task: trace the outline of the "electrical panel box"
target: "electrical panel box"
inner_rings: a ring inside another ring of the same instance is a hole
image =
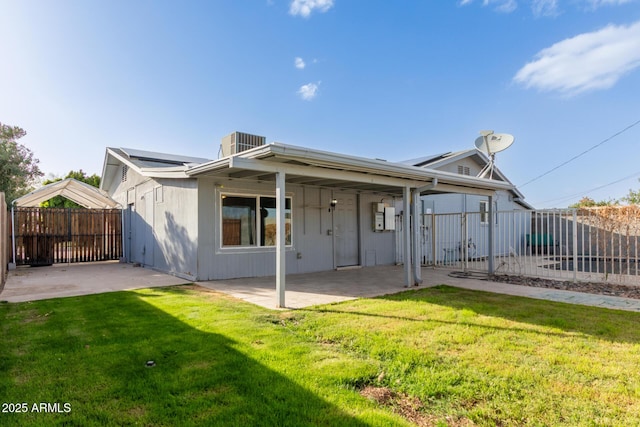
[[[373,230],[376,231],[391,231],[395,230],[395,207],[390,207],[385,203],[373,203],[372,206]]]
[[[384,229],[387,230],[394,231],[395,229],[395,207],[385,207],[384,212]]]
[[[373,227],[374,231],[383,231],[384,229],[384,213],[374,212],[374,223]]]
[[[384,231],[384,203],[373,203],[372,206],[373,228],[374,231]]]

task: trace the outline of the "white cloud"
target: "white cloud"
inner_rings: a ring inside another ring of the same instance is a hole
[[[313,99],[317,96],[320,82],[315,83],[309,83],[300,87],[297,93],[298,93],[301,99],[309,101]]]
[[[605,6],[614,5],[612,6],[619,5],[620,5],[628,3],[635,0],[584,0],[584,3],[587,3],[592,9],[596,9],[600,7]]]
[[[500,12],[506,13],[510,13],[514,11],[517,7],[517,2],[514,0],[485,0],[485,4],[492,3],[497,3],[497,5],[495,9]]]
[[[299,15],[306,18],[310,16],[313,11],[316,10],[320,12],[325,12],[332,8],[334,0],[292,0],[290,4],[289,13],[292,15]]]
[[[482,0],[482,7],[494,6],[496,11],[506,13],[510,13],[516,10],[519,3],[529,3],[534,16],[549,16],[553,17],[559,15],[559,0],[530,0],[526,1],[508,0]],[[584,8],[588,10],[594,10],[604,6],[617,6],[636,1],[638,0],[574,0],[572,1],[566,0],[566,3],[577,5],[578,8]],[[474,0],[459,0],[458,3],[461,6],[465,6],[474,2]]]
[[[628,26],[618,26],[610,25],[598,31],[582,34],[559,42],[539,52],[534,59],[519,70],[513,79],[527,88],[536,88],[543,91],[554,91],[571,96],[586,91],[611,88],[623,76],[640,66],[640,21]]]
[[[494,5],[496,10],[500,12],[509,13],[513,12],[517,8],[517,4],[516,0],[482,0],[482,6],[487,6]],[[459,3],[460,6],[464,6],[472,3],[474,0],[460,0]]]
[[[533,0],[531,6],[534,16],[556,16],[559,14],[558,9],[558,4],[557,0]]]
[[[294,64],[297,69],[304,69],[306,65],[303,59],[299,57],[296,57],[294,61]]]

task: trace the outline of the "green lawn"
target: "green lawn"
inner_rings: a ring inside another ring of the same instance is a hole
[[[640,314],[570,305],[442,287],[405,292],[397,295],[283,312],[272,311],[189,286],[182,286],[14,304],[0,304],[0,394],[3,405],[0,425],[239,425],[301,426],[306,425],[410,425],[396,412],[416,412],[427,425],[640,425]],[[394,396],[385,406],[360,395],[359,390],[371,385]],[[16,404],[26,403],[27,413],[15,413]],[[155,367],[145,367],[148,360],[155,361]]]

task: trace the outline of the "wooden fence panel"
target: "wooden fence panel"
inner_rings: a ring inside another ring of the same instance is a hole
[[[22,208],[15,208],[16,238],[16,265],[49,265],[54,263],[85,262],[111,260],[118,260],[122,255],[122,247],[121,210],[117,209],[102,210],[96,209]]]
[[[8,220],[7,207],[4,193],[0,191],[0,291],[3,289],[7,274],[7,268],[9,260],[10,236],[8,232],[10,223]]]

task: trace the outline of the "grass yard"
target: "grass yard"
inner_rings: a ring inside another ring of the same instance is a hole
[[[299,426],[308,425],[399,426],[412,424],[399,413],[422,425],[640,425],[640,314],[570,305],[443,287],[410,291],[395,295],[282,312],[268,310],[192,286],[181,286],[13,304],[0,304],[0,393],[2,405],[0,425],[144,425],[252,425]],[[145,366],[152,359],[156,366]]]

